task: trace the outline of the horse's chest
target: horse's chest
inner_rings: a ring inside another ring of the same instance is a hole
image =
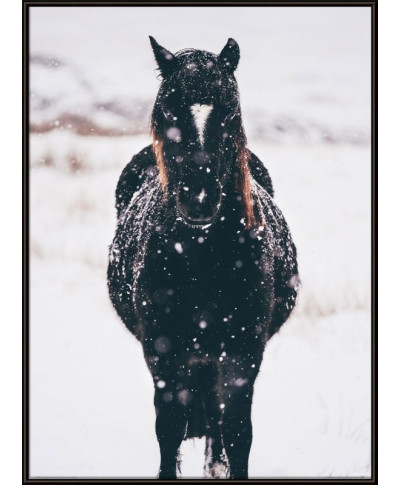
[[[138,281],[138,293],[139,299],[145,300],[147,309],[151,314],[164,319],[174,319],[193,322],[201,327],[202,320],[207,323],[207,319],[222,321],[238,316],[242,319],[248,312],[267,313],[265,305],[271,294],[271,284],[267,269],[270,264],[259,241],[255,241],[248,237],[208,238],[206,234],[200,233],[187,237],[159,237],[152,241],[151,248],[147,255],[143,270]]]
[[[167,238],[159,237],[152,246],[151,254],[148,254],[145,265],[146,269],[146,278],[149,284],[161,281],[169,282],[173,285],[189,287],[197,286],[201,288],[211,287],[215,289],[222,289],[235,283],[244,283],[262,278],[263,274],[261,263],[263,253],[260,245],[252,244],[244,239],[239,241],[228,238],[218,240],[217,238],[210,239],[202,231],[192,236],[184,238],[174,237]]]
[[[216,355],[221,351],[221,344],[226,345],[225,350],[234,353],[240,353],[242,347],[250,348],[262,341],[262,334],[271,315],[271,303],[273,299],[273,284],[270,278],[271,269],[266,270],[270,263],[261,246],[249,238],[243,240],[218,237],[207,239],[206,235],[200,233],[195,236],[187,238],[159,237],[151,241],[138,283],[136,298],[138,315],[142,325],[145,341],[151,342],[162,335],[172,341],[175,348],[194,353],[200,357]]]

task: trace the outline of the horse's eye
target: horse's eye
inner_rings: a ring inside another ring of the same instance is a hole
[[[176,120],[176,119],[171,111],[164,107],[162,107],[162,110],[163,114],[167,121],[172,123],[172,122]]]

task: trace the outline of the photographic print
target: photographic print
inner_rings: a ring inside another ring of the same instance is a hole
[[[374,347],[373,276],[374,118],[374,3],[278,4],[124,4],[47,4],[25,3],[27,85],[26,90],[28,218],[29,317],[26,322],[25,480],[181,480],[201,479],[322,481],[328,479],[374,480]]]

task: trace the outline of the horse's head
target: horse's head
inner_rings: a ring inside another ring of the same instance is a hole
[[[178,213],[186,223],[195,226],[203,226],[212,223],[220,208],[225,186],[229,180],[233,180],[241,198],[248,227],[254,222],[254,215],[251,194],[248,160],[249,153],[245,146],[246,140],[242,124],[238,88],[234,73],[239,61],[239,47],[235,40],[229,39],[219,56],[202,50],[186,49],[173,54],[158,44],[153,37],[149,37],[162,78],[161,84],[153,110],[151,123],[153,139],[153,146],[159,170],[161,184],[165,193],[175,197]]]

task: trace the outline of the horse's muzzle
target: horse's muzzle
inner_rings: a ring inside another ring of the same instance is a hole
[[[182,184],[179,188],[176,201],[178,212],[186,223],[192,226],[203,226],[212,223],[220,208],[221,204],[221,190],[220,186],[208,187],[197,187],[197,188],[186,186]]]

